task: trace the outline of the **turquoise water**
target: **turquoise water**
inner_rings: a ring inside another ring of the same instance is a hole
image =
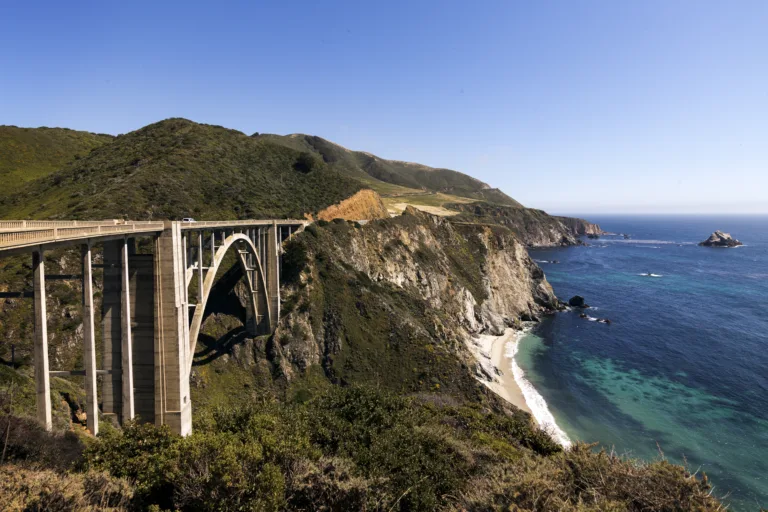
[[[768,217],[616,217],[591,219],[609,231],[631,234],[631,240],[611,236],[588,242],[592,246],[530,251],[535,260],[560,260],[559,264],[540,263],[559,297],[565,299],[579,293],[595,308],[586,311],[591,317],[611,319],[611,326],[579,318],[578,312],[564,312],[546,320],[521,342],[516,361],[546,401],[559,426],[572,440],[597,441],[620,452],[650,460],[662,454],[674,462],[687,462],[692,471],[704,470],[715,484],[715,494],[726,495],[732,510],[754,510],[768,505]],[[717,228],[728,232],[745,243],[745,248],[712,249],[695,246]],[[661,277],[643,277],[648,272]]]

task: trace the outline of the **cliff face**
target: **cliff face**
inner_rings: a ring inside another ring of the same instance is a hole
[[[498,226],[459,225],[409,208],[401,217],[372,222],[361,228],[340,220],[322,227],[313,225],[288,245],[283,266],[287,282],[284,291],[285,310],[275,336],[274,359],[284,376],[291,380],[297,371],[319,363],[333,381],[372,381],[409,392],[441,389],[465,395],[477,392],[472,370],[476,364],[466,345],[472,335],[483,333],[501,334],[506,327],[518,324],[521,318],[530,318],[557,307],[557,300],[543,273],[528,256],[526,249],[508,229]]]
[[[592,234],[599,235],[604,234],[604,231],[598,225],[579,218],[557,216],[554,218],[559,221],[569,230],[574,234],[578,236],[584,236]]]
[[[319,212],[317,216],[318,220],[324,220],[329,221],[338,218],[349,220],[371,220],[389,218],[388,210],[377,193],[369,189],[364,189],[356,193],[350,197]]]
[[[516,208],[492,205],[485,203],[474,203],[472,204],[450,204],[451,209],[463,212],[453,219],[458,222],[485,224],[497,224],[509,228],[526,246],[533,247],[563,246],[576,245],[580,243],[577,237],[592,233],[602,233],[599,227],[581,219],[551,216],[544,211],[528,208]]]

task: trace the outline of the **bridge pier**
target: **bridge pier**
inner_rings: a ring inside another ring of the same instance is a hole
[[[155,267],[154,254],[129,254],[128,258],[129,266],[128,278],[129,282],[129,301],[131,330],[134,412],[135,416],[146,422],[155,422]]]
[[[99,431],[96,364],[95,330],[94,323],[93,288],[91,249],[90,242],[81,245],[81,252],[83,288],[83,338],[85,375],[87,428],[93,435],[97,435]]]
[[[52,430],[52,416],[50,390],[49,357],[48,350],[47,322],[44,253],[42,246],[32,253],[32,259],[34,295],[34,313],[35,317],[34,340],[34,359],[37,419],[47,432]]]
[[[275,222],[266,230],[265,258],[261,261],[265,268],[268,301],[270,301],[270,326],[276,326],[280,316],[280,301],[279,262],[280,258],[279,251],[281,246],[280,235],[280,229]]]
[[[129,256],[135,253],[134,239],[104,242],[103,249],[104,273],[103,280],[102,313],[103,369],[110,371],[102,380],[102,414],[107,415],[114,415],[121,424],[134,418],[134,410],[133,355],[131,318],[132,314],[130,295],[130,271]]]
[[[122,376],[118,371],[122,369],[122,323],[121,319],[122,311],[122,278],[121,257],[122,241],[110,241],[103,244],[103,259],[104,269],[103,273],[102,308],[102,332],[103,350],[102,369],[111,370],[111,374],[104,376],[102,382],[102,412],[105,416],[112,415],[120,419],[122,410]]]
[[[155,241],[155,374],[155,423],[169,425],[172,431],[184,436],[191,432],[191,406],[188,369],[191,365],[189,359],[189,317],[186,296],[186,281],[182,238],[179,222],[167,222],[162,233]]]

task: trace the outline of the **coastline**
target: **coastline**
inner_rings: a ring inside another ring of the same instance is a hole
[[[478,379],[496,394],[518,408],[531,414],[539,426],[550,434],[554,440],[568,449],[572,444],[568,436],[557,424],[544,399],[525,377],[525,373],[515,360],[519,344],[523,337],[530,332],[530,328],[519,330],[507,328],[502,336],[484,334],[473,338],[469,346],[478,363]]]
[[[516,388],[520,390],[524,398],[528,410],[542,429],[548,432],[553,439],[566,449],[572,447],[572,442],[566,433],[559,427],[544,398],[525,377],[525,373],[518,364],[515,357],[519,348],[519,344],[525,335],[529,333],[531,328],[520,331],[514,331],[515,340],[505,344],[504,356],[509,364]]]
[[[514,378],[510,359],[506,355],[508,343],[518,343],[522,336],[523,332],[511,329],[507,329],[502,336],[492,336],[490,355],[491,364],[495,367],[497,378],[492,382],[485,382],[490,389],[513,405],[527,412],[533,414],[525,399],[523,391]]]

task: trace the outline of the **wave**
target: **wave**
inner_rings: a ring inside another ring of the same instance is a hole
[[[572,443],[568,436],[557,424],[544,399],[530,382],[525,378],[525,374],[516,361],[515,357],[517,353],[519,344],[526,331],[517,333],[517,338],[508,342],[505,347],[505,355],[511,362],[511,367],[514,379],[520,388],[526,403],[530,409],[535,419],[542,429],[546,431],[560,444],[565,448],[570,448]]]
[[[645,277],[651,277],[658,278],[663,277],[663,275],[651,273],[642,273],[637,275]]]

